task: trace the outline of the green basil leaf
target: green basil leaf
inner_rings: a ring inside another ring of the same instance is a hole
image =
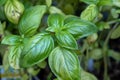
[[[79,0],[87,4],[96,4],[101,0]]]
[[[52,0],[45,0],[46,2],[46,4],[49,8],[51,6],[52,2]]]
[[[10,45],[15,45],[20,44],[21,40],[21,37],[16,35],[8,35],[10,36],[5,36],[1,43],[3,44]]]
[[[120,37],[120,26],[119,26],[112,32],[111,37],[111,39],[116,39]]]
[[[112,8],[111,10],[111,14],[113,18],[117,19],[119,17],[119,13],[118,12],[117,13],[118,9]]]
[[[98,13],[98,10],[96,5],[94,4],[92,4],[88,6],[81,14],[80,18],[85,20],[92,21],[96,18],[94,17],[97,17]]]
[[[24,9],[24,5],[20,2],[18,0],[14,0],[10,1],[12,0],[7,0],[7,2],[5,4],[4,8],[5,14],[9,21],[15,24],[18,24],[20,17],[23,13]],[[4,1],[5,0],[3,0],[3,1]]]
[[[64,24],[66,24],[70,22],[79,20],[81,18],[71,15],[66,15],[64,22]]]
[[[49,65],[53,73],[57,76],[58,80],[80,80],[80,64],[77,56],[75,52],[64,48],[58,47],[57,47],[50,53],[49,58]]]
[[[76,41],[72,35],[70,33],[61,31],[62,32],[57,32],[55,35],[57,39],[58,44],[63,47],[70,49],[78,49],[78,46]]]
[[[23,50],[21,54],[20,62],[20,66],[23,67],[29,67],[34,65],[40,62],[41,62],[46,59],[51,51],[54,47],[54,42],[52,36],[47,33],[42,33],[38,34],[34,36],[27,42],[26,43]]]
[[[6,50],[4,53],[4,55],[2,61],[3,64],[1,65],[4,67],[4,71],[8,71],[10,66],[9,63],[8,57],[9,55],[9,50]]]
[[[120,0],[112,0],[114,5],[120,8]]]
[[[105,29],[110,29],[110,25],[106,22],[100,21],[102,22],[99,22],[96,24],[100,31],[104,30]]]
[[[82,70],[81,73],[81,80],[98,80],[95,76],[89,73]]]
[[[113,1],[111,0],[100,0],[98,4],[100,6],[106,5],[109,6],[113,6]]]
[[[24,34],[26,36],[31,36],[36,33],[36,31],[38,28],[40,24],[41,19],[46,11],[46,6],[42,5],[39,5],[26,9],[21,19],[20,18],[19,27],[20,34]]]
[[[66,31],[70,33],[77,38],[79,38],[87,36],[92,34],[96,32],[97,32],[98,29],[97,29],[96,25],[95,25],[92,23],[88,21],[83,20],[76,18],[71,17],[72,20],[73,18],[73,20],[69,21],[71,19],[70,18],[68,18],[70,19],[66,21],[68,21],[70,22],[68,23],[67,23],[63,26],[65,26],[64,29]]]
[[[9,62],[10,66],[16,69],[19,69],[20,68],[19,64],[20,60],[19,62],[21,52],[23,48],[23,46],[21,45],[17,46],[10,46],[9,49],[9,54],[8,59],[9,57]]]
[[[50,14],[54,14],[57,13],[62,15],[66,15],[62,12],[62,10],[54,6],[51,6],[49,9]]]
[[[90,58],[97,60],[101,59],[103,56],[102,50],[98,48],[93,50],[90,52]]]
[[[49,27],[45,30],[53,32],[60,30],[60,27],[64,26],[64,17],[62,15],[58,14],[51,14],[50,16],[49,14],[48,21],[47,22]]]
[[[120,52],[117,52],[113,50],[109,50],[108,52],[108,56],[116,60],[116,61],[120,61]]]

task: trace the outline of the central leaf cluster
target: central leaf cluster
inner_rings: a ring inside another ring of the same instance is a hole
[[[9,56],[9,62],[12,67],[16,69],[28,67],[34,66],[34,65],[39,63],[46,59],[48,56],[49,58],[49,64],[52,71],[57,77],[60,80],[80,80],[80,64],[77,56],[75,52],[75,50],[78,50],[78,46],[76,40],[76,39],[84,37],[92,34],[96,32],[97,32],[97,27],[92,23],[88,21],[86,21],[74,16],[65,16],[58,14],[50,14],[47,21],[48,27],[49,28],[45,29],[45,32],[37,33],[37,30],[39,27],[41,19],[46,11],[46,6],[42,5],[38,5],[33,7],[32,7],[25,10],[19,22],[18,27],[19,31],[21,36],[13,35],[7,36],[3,39],[2,43],[5,44],[10,45],[9,48],[10,53]],[[54,33],[54,35],[51,35],[51,33]],[[54,46],[55,41],[57,42]]]

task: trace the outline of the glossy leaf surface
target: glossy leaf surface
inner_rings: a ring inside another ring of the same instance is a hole
[[[9,53],[10,51],[8,58],[9,58],[9,62],[10,66],[14,68],[15,69],[19,69],[20,68],[19,64],[20,60],[19,62],[20,56],[23,48],[24,47],[20,45],[18,46],[10,46],[9,49]]]
[[[53,48],[54,47],[54,43],[52,37],[47,33],[41,33],[39,34],[38,34],[34,36],[27,42],[26,43],[22,52],[20,60],[20,66],[23,67],[29,67],[34,65],[42,61],[47,58],[49,54]]]
[[[57,47],[50,53],[49,60],[49,64],[52,71],[58,78],[58,80],[80,80],[80,66],[78,58],[75,52],[64,48],[58,47]]]
[[[64,17],[62,15],[58,14],[52,14],[48,17],[48,21],[47,22],[49,27],[47,29],[48,31],[55,32],[60,30],[60,26],[61,28],[64,24]]]
[[[62,32],[57,32],[55,35],[57,39],[58,44],[63,47],[70,49],[78,49],[77,43],[75,39],[74,38],[70,33],[61,31]]]
[[[95,25],[92,23],[88,21],[82,20],[78,18],[70,17],[72,18],[66,19],[67,21],[65,22],[69,22],[65,24],[65,26],[64,30],[72,34],[76,37],[84,37],[92,34],[96,32],[97,32],[98,29],[97,29],[96,25]],[[70,20],[71,20],[71,21],[70,22]]]
[[[3,44],[10,45],[15,45],[20,44],[20,40],[21,40],[20,36],[14,35],[10,35],[5,37],[4,38],[1,43]]]
[[[36,31],[38,28],[40,24],[41,20],[41,19],[46,11],[46,6],[42,5],[39,5],[26,9],[19,23],[19,31],[20,33],[25,35],[26,36],[31,36],[36,33]]]

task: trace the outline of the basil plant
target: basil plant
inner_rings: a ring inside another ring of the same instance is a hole
[[[52,13],[47,12],[50,10],[48,10],[51,5],[49,3],[49,7],[45,5],[36,5],[24,8],[23,4],[17,0],[7,0],[4,6],[5,15],[10,22],[17,25],[17,28],[19,32],[16,36],[15,34],[6,35],[3,39],[1,43],[7,45],[8,45],[8,51],[9,53],[8,58],[10,66],[14,68],[15,69],[26,68],[31,67],[47,59],[48,57],[48,61],[51,71],[54,73],[58,80],[80,80],[84,79],[80,76],[86,74],[82,69],[80,65],[80,60],[78,55],[79,51],[79,48],[77,42],[78,39],[91,35],[97,32],[98,30],[96,26],[92,21],[94,20],[98,13],[98,11],[96,5],[94,4],[89,5],[82,13],[80,17],[79,17],[72,15],[67,15],[59,13],[60,12]],[[40,27],[42,19],[47,14],[49,13],[47,20],[46,25],[48,26],[41,31],[39,30],[43,27]],[[95,78],[91,79],[89,80],[98,80]],[[91,13],[90,14],[86,16],[87,13]],[[90,12],[87,11],[90,10]],[[85,77],[84,80],[86,80]]]

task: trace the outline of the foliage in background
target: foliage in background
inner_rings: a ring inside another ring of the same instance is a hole
[[[54,74],[55,76],[54,80],[99,80],[94,75],[88,72],[89,68],[91,66],[90,70],[94,67],[98,73],[101,65],[100,59],[104,61],[104,72],[103,76],[104,80],[110,80],[110,76],[108,74],[108,64],[110,64],[109,58],[112,58],[116,60],[116,62],[120,62],[120,56],[119,52],[109,48],[109,43],[108,45],[110,39],[116,39],[120,37],[120,27],[119,23],[120,21],[119,17],[120,11],[120,0],[52,0],[0,0],[0,42],[1,40],[0,49],[0,53],[2,57],[3,64],[0,66],[4,68],[6,74],[9,74],[11,69],[13,69],[14,73],[18,74],[18,78],[22,80],[33,79],[40,80],[37,76],[41,69],[44,69],[49,66],[51,70],[48,75],[46,79],[49,80],[53,79]],[[94,64],[88,64],[91,59]]]

